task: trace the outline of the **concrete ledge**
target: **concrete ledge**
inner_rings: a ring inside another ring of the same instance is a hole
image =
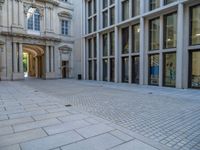
[[[24,80],[24,73],[13,73],[12,76],[12,80]]]
[[[49,73],[45,73],[43,77],[45,79],[56,79],[56,73],[54,72],[47,72]]]

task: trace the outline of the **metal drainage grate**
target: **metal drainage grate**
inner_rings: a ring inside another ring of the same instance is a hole
[[[71,107],[72,105],[71,104],[67,104],[67,105],[64,106],[66,107]]]

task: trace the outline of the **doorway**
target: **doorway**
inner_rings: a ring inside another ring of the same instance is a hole
[[[64,79],[69,78],[70,69],[69,66],[69,61],[62,61],[62,78]]]

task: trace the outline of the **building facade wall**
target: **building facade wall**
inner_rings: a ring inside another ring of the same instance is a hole
[[[0,64],[1,80],[15,80],[24,78],[23,71],[22,57],[24,50],[30,50],[32,48],[38,51],[40,50],[43,51],[42,58],[43,72],[42,76],[46,79],[51,78],[62,78],[62,61],[66,61],[69,62],[68,69],[69,73],[68,77],[71,78],[75,77],[77,73],[76,69],[74,68],[75,60],[77,60],[80,62],[79,56],[75,59],[74,59],[76,52],[74,44],[75,39],[74,32],[75,23],[74,14],[74,5],[72,0],[7,0],[1,0],[0,3],[0,59]],[[40,17],[39,22],[39,31],[28,29],[28,14],[31,8],[37,9]],[[63,20],[67,22],[67,26],[65,31],[62,31],[62,22]]]
[[[199,59],[200,41],[199,37],[200,33],[200,17],[199,19],[200,2],[193,0],[124,0],[83,0],[83,24],[85,25],[83,28],[83,44],[82,44],[84,55],[83,59],[84,69],[84,79],[89,80],[111,81],[116,82],[124,82],[145,85],[149,85],[166,86],[180,88],[200,88],[200,82]],[[192,39],[195,43],[190,43]],[[193,9],[195,7],[198,9]],[[192,18],[192,13],[194,14]]]

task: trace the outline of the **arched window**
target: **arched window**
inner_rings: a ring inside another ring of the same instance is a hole
[[[30,8],[28,11],[27,15],[28,29],[28,30],[39,31],[40,31],[40,14],[38,9],[36,8]]]

